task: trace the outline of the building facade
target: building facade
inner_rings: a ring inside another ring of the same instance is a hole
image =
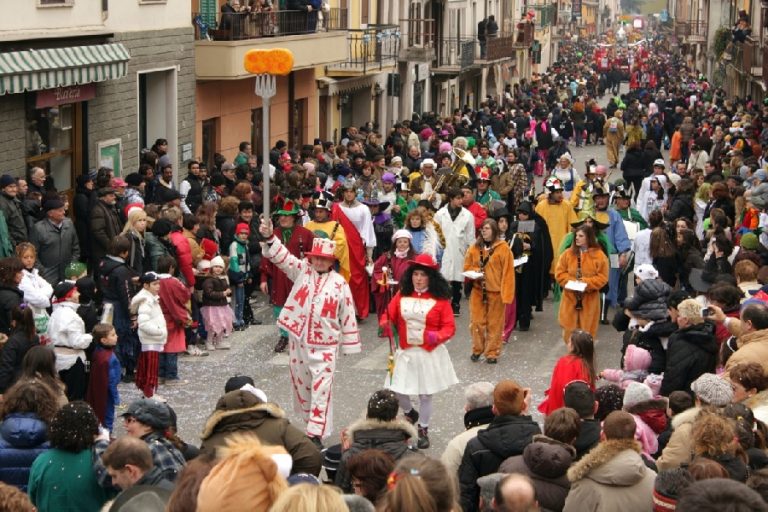
[[[141,151],[161,138],[169,140],[168,152],[177,174],[179,165],[193,156],[194,100],[193,33],[188,2],[180,0],[138,0],[134,2],[103,2],[99,0],[34,0],[19,3],[1,0],[5,12],[15,12],[0,35],[0,116],[4,121],[0,130],[0,169],[20,176],[35,165],[45,168],[60,191],[71,191],[78,175],[101,166],[113,167],[116,175],[124,175],[137,170]]]

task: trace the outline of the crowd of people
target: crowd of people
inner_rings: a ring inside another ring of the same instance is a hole
[[[278,140],[268,155],[268,177],[246,141],[232,162],[217,154],[212,169],[197,160],[186,162],[188,174],[177,184],[164,139],[142,153],[140,169],[121,178],[106,168],[79,177],[72,205],[40,167],[23,178],[0,175],[0,510],[207,510],[320,511],[698,510],[768,510],[768,236],[762,231],[768,223],[768,104],[727,96],[690,68],[661,39],[607,51],[590,43],[564,43],[556,65],[472,109],[459,109],[446,119],[427,112],[382,131],[372,124],[345,129],[342,139],[291,149]],[[301,428],[247,376],[231,377],[206,422],[199,448],[178,438],[176,413],[157,391],[189,383],[179,375],[179,356],[195,358],[231,348],[232,333],[258,323],[249,300],[259,291],[269,297],[278,329],[274,352],[288,352],[291,391]],[[530,331],[535,313],[544,311],[545,299],[556,311],[565,346],[542,403],[531,404],[532,390],[515,380],[470,383],[465,389],[464,426],[439,457],[426,457],[434,395],[458,383],[446,345],[455,335],[463,304],[468,307],[470,340],[465,349],[471,363],[499,364],[512,331]],[[340,355],[361,352],[360,325],[372,314],[391,351],[382,388],[371,395],[364,417],[341,431],[341,444],[333,444],[333,378]],[[596,359],[597,337],[622,337],[621,353],[600,371]],[[605,153],[606,166],[593,159],[578,165],[569,148],[585,145]],[[121,405],[118,383],[134,383],[143,397]],[[629,93],[619,94],[620,62],[629,62]],[[534,404],[545,419],[541,426],[531,416]],[[258,218],[266,201],[274,215]],[[263,195],[263,180],[272,182],[270,197]]]

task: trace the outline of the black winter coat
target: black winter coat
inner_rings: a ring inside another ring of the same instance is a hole
[[[352,442],[349,448],[343,452],[340,464],[335,476],[335,484],[347,493],[353,493],[351,476],[346,468],[346,464],[350,457],[369,449],[381,450],[390,455],[395,462],[411,451],[409,444],[410,440],[417,438],[417,433],[413,426],[401,420],[387,422],[371,419],[364,419],[351,425],[348,432]]]
[[[666,369],[660,391],[660,395],[667,396],[673,391],[680,390],[691,393],[690,387],[691,383],[704,373],[715,373],[719,346],[715,337],[715,328],[713,324],[706,321],[702,323],[677,330],[669,337]]]
[[[671,203],[665,215],[665,220],[672,222],[681,217],[694,221],[696,217],[695,210],[693,204],[693,195],[686,193],[680,193],[674,195],[671,201]]]
[[[646,177],[652,175],[653,171],[653,162],[657,159],[663,159],[662,153],[657,149],[655,150],[643,150],[642,155]]]
[[[0,333],[10,335],[11,329],[11,313],[14,307],[20,305],[23,301],[23,293],[16,287],[11,287],[4,285],[0,285]]]
[[[514,416],[506,415],[495,417],[486,430],[480,431],[476,437],[467,443],[459,470],[459,476],[461,495],[461,504],[464,512],[474,512],[478,510],[479,502],[479,488],[476,482],[478,478],[498,471],[499,467],[504,460],[510,457],[522,454],[526,446],[530,444],[534,435],[541,433],[538,424],[534,422],[530,416]]]
[[[630,311],[634,317],[656,321],[664,321],[668,316],[667,299],[672,290],[670,286],[662,280],[658,279],[648,279],[641,282],[635,289],[635,294],[624,301],[624,308]]]
[[[34,346],[39,344],[39,337],[35,335],[30,341],[23,332],[16,330],[9,338],[0,352],[0,394],[4,393],[8,388],[16,382],[21,373],[21,363],[28,350]]]
[[[575,461],[576,453],[573,447],[542,435],[538,435],[533,437],[533,442],[524,449],[523,455],[511,457],[501,464],[499,471],[503,473],[519,473],[528,476],[531,480],[534,487],[537,501],[542,511],[562,511],[570,488],[570,483],[567,477],[568,468]]]
[[[621,162],[621,169],[625,179],[629,178],[644,177],[646,173],[642,151],[638,149],[629,149]]]

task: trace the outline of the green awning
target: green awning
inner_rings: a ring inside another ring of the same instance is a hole
[[[11,94],[89,83],[121,78],[127,74],[127,63],[130,58],[129,52],[121,43],[42,49],[0,53],[0,95]]]

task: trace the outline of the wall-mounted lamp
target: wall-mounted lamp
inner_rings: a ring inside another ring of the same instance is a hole
[[[350,100],[350,96],[347,94],[343,94],[339,96],[338,103],[338,109],[340,110],[347,106],[349,104]]]
[[[373,98],[377,98],[381,96],[383,92],[383,90],[381,86],[377,81],[374,86],[373,93]]]

